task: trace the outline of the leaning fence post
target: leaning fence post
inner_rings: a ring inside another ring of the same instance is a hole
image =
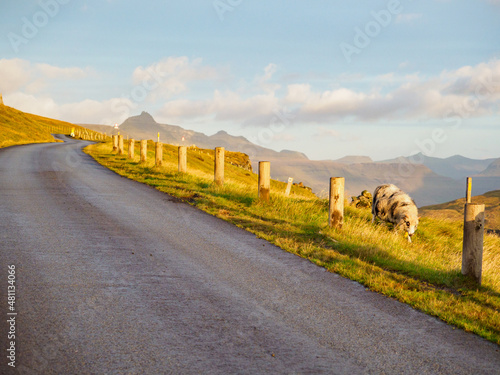
[[[481,286],[482,276],[483,241],[484,232],[485,208],[485,204],[480,204],[466,203],[464,211],[464,223],[463,242],[462,265],[462,274],[472,276]]]
[[[285,196],[289,196],[291,191],[293,180],[292,176],[291,178],[290,176],[288,179],[288,182],[285,193]]]
[[[222,186],[224,183],[224,155],[225,151],[224,147],[216,147],[215,149],[214,162],[214,181],[216,185]]]
[[[344,217],[344,187],[345,179],[342,177],[331,177],[330,180],[329,208],[329,226],[334,228],[341,229],[343,225]]]
[[[182,173],[186,173],[187,171],[187,147],[185,146],[179,146],[178,149],[178,172]]]
[[[128,146],[128,156],[130,159],[134,159],[135,149],[134,151],[135,144],[135,140],[133,139],[129,139]]]
[[[262,200],[268,202],[270,198],[270,161],[260,161],[259,164],[258,187],[258,197]]]
[[[140,143],[140,160],[143,164],[144,163],[147,161],[147,140],[141,140]]]
[[[162,166],[163,154],[163,144],[160,142],[156,142],[155,147],[155,166],[159,167]]]

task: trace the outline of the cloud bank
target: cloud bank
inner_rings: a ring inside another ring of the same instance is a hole
[[[341,86],[342,74],[338,74],[338,81],[332,82],[331,89],[320,90],[308,82],[297,82],[284,85],[280,84],[279,67],[271,63],[259,70],[251,82],[225,77],[232,76],[229,69],[204,64],[202,60],[183,56],[166,58],[146,66],[138,66],[130,74],[130,88],[126,95],[117,95],[104,100],[89,98],[62,103],[55,100],[51,95],[51,88],[65,86],[78,93],[79,84],[95,77],[91,69],[78,67],[60,67],[47,64],[38,64],[20,59],[0,59],[0,91],[4,96],[6,104],[30,112],[80,123],[112,123],[121,121],[152,105],[156,108],[153,114],[163,121],[178,124],[208,121],[253,126],[267,126],[270,118],[277,109],[286,108],[294,114],[296,125],[312,123],[327,127],[333,123],[346,119],[367,123],[383,121],[411,121],[424,119],[441,119],[452,111],[474,117],[498,115],[500,106],[500,60],[493,60],[472,66],[466,66],[450,71],[442,71],[438,76],[423,76],[417,72],[411,75],[400,75],[395,71],[376,77],[356,77],[354,89],[346,80]]]

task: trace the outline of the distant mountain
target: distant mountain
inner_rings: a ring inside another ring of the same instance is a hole
[[[485,170],[475,176],[478,177],[500,177],[500,158],[498,159],[494,159],[494,160]]]
[[[368,156],[357,156],[351,155],[353,156],[346,156],[342,158],[335,160],[334,161],[334,162],[346,164],[368,163],[372,163],[374,161]]]
[[[224,131],[220,131],[214,135],[208,136],[202,133],[191,130],[187,130],[179,126],[166,124],[157,123],[151,115],[147,112],[143,112],[139,115],[130,117],[121,124],[117,130],[108,125],[105,130],[102,125],[92,125],[86,124],[85,126],[89,128],[110,134],[115,134],[119,132],[123,135],[136,139],[151,139],[156,140],[159,131],[161,141],[176,145],[195,145],[201,148],[207,148],[224,147],[229,150],[242,152],[248,154],[254,167],[259,160],[291,158],[307,159],[307,156],[300,152],[285,150],[278,152],[255,144],[251,142],[244,137],[231,135]]]
[[[400,157],[400,158],[381,161],[381,163],[400,163],[402,162],[413,163],[417,162],[427,167],[437,174],[459,180],[478,174],[487,168],[495,159],[488,159],[480,160],[472,159],[457,155],[446,158],[429,157],[421,153],[419,153],[410,157]]]
[[[349,156],[333,161],[319,161],[309,160],[305,154],[296,151],[284,150],[278,152],[255,144],[241,136],[234,136],[222,131],[210,136],[191,130],[186,130],[179,126],[157,123],[151,115],[144,111],[139,115],[128,118],[120,125],[118,130],[108,127],[108,134],[119,131],[124,135],[137,139],[155,139],[159,131],[161,141],[176,145],[195,145],[202,148],[224,147],[228,150],[241,152],[248,155],[255,171],[259,161],[270,161],[272,178],[284,181],[293,176],[295,182],[311,187],[316,194],[325,196],[329,186],[329,177],[345,177],[346,197],[357,196],[365,189],[372,192],[379,185],[385,183],[394,183],[412,196],[419,206],[444,202],[463,197],[465,192],[465,176],[477,175],[473,180],[473,194],[477,195],[500,188],[500,177],[496,177],[497,166],[491,163],[497,159],[477,160],[456,156],[444,159],[428,157],[421,154],[414,156],[415,160],[422,160],[422,164],[408,164],[410,159],[402,158],[377,162],[366,156]],[[99,125],[95,130],[104,131]],[[457,183],[457,179],[463,179],[463,183]],[[94,128],[91,124],[85,127]]]
[[[365,189],[373,192],[377,186],[386,183],[393,183],[411,195],[419,206],[446,201],[463,196],[465,187],[461,187],[454,180],[444,176],[439,176],[423,165],[418,165],[409,173],[401,168],[401,164],[369,163],[346,164],[333,161],[323,161],[275,159],[271,161],[271,173],[274,178],[285,181],[288,177],[293,177],[296,182],[303,182],[306,186],[310,186],[317,195],[326,196],[329,186],[329,177],[345,177],[345,194],[346,198],[359,195]]]

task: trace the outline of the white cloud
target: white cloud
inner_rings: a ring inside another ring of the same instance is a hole
[[[324,137],[331,138],[338,138],[340,137],[340,133],[336,130],[324,127],[319,127],[318,126],[317,131],[314,135],[314,137],[322,139],[326,138]]]
[[[445,71],[435,77],[423,77],[417,73],[401,76],[392,72],[371,78],[365,77],[364,80],[369,86],[364,90],[340,87],[328,90],[318,91],[309,83],[299,83],[287,85],[284,96],[278,96],[274,90],[269,91],[262,87],[262,82],[271,78],[275,70],[273,65],[267,66],[262,80],[256,79],[254,83],[261,91],[245,97],[240,92],[215,90],[211,98],[200,100],[181,99],[168,101],[159,112],[162,118],[170,118],[177,123],[190,120],[236,122],[241,124],[266,126],[275,108],[286,107],[293,111],[296,123],[308,123],[329,124],[343,118],[366,122],[425,119],[442,119],[447,113],[464,107],[469,108],[471,100],[478,98],[476,107],[466,113],[467,117],[478,117],[498,110],[498,103],[500,99],[500,61],[493,61],[471,67],[465,67],[452,71]]]
[[[46,97],[37,97],[33,95],[22,92],[15,92],[4,96],[4,103],[9,106],[20,110],[26,112],[42,116],[54,118],[59,119],[60,115],[57,104],[52,98]]]
[[[0,72],[1,76],[0,83],[0,93],[6,94],[20,90],[23,87],[30,82],[32,73],[30,67],[30,62],[20,59],[0,59]]]
[[[35,69],[44,77],[48,79],[62,79],[66,80],[77,79],[81,79],[87,76],[87,72],[83,69],[77,67],[63,68],[46,64],[36,64]]]
[[[279,99],[272,94],[260,94],[245,98],[233,91],[222,92],[216,89],[210,99],[194,101],[183,99],[168,101],[159,112],[162,117],[169,118],[174,122],[180,122],[183,120],[190,120],[203,118],[217,120],[217,121],[244,122],[250,119],[268,116],[272,116],[272,111],[278,107]]]
[[[264,74],[256,77],[255,81],[257,88],[264,91],[269,94],[275,92],[280,88],[280,84],[272,83],[271,81],[278,68],[276,64],[270,63],[264,69]]]
[[[47,64],[33,64],[27,60],[19,59],[0,59],[0,72],[1,76],[0,83],[0,92],[6,94],[25,91],[29,93],[39,93],[49,85],[58,81],[79,80],[84,78],[89,75],[89,70],[76,67],[63,68]]]
[[[165,99],[171,98],[172,96],[188,92],[190,83],[205,81],[212,81],[218,78],[219,74],[216,68],[202,65],[202,59],[197,59],[191,60],[187,57],[169,57],[146,67],[137,67],[132,74],[132,80],[135,85],[141,85],[145,87],[149,90],[150,99],[152,100],[160,98]]]
[[[340,119],[364,122],[391,121],[402,121],[420,119],[442,119],[448,112],[461,110],[468,118],[500,113],[500,60],[494,60],[473,66],[466,66],[431,77],[425,77],[420,74],[400,75],[395,71],[373,77],[362,76],[359,80],[335,81],[330,89],[320,90],[305,81],[287,85],[282,94],[273,80],[278,68],[273,63],[266,65],[250,84],[238,80],[239,86],[226,89],[219,89],[222,72],[214,67],[203,65],[201,60],[184,57],[172,57],[148,66],[136,68],[131,76],[133,82],[146,93],[147,100],[159,105],[160,109],[152,113],[166,122],[182,124],[192,122],[224,123],[234,125],[268,126],[273,114],[277,109],[286,108],[294,115],[294,124],[315,123],[326,126]],[[74,122],[110,124],[121,121],[147,108],[144,98],[130,96],[99,101],[90,98],[69,103],[58,103],[51,97],[49,88],[52,83],[79,80],[90,75],[90,70],[76,67],[65,68],[42,64],[35,64],[19,59],[7,60],[3,58],[0,62],[0,92],[4,93],[5,104],[30,112]],[[203,85],[205,91],[193,90],[199,85]]]
[[[487,63],[483,63],[472,67],[465,67],[452,71],[446,71],[437,77],[424,78],[417,75],[399,77],[391,74],[380,76],[373,81],[377,84],[380,80],[403,82],[389,92],[383,93],[372,88],[365,91],[357,91],[346,88],[338,88],[334,90],[314,91],[309,84],[301,84],[289,85],[287,94],[284,101],[298,107],[297,121],[324,123],[344,117],[350,117],[365,121],[392,120],[403,120],[421,118],[441,118],[451,110],[459,110],[465,107],[467,117],[475,117],[491,113],[498,113],[498,106],[500,99],[500,61],[494,60]]]
[[[5,104],[14,108],[30,113],[74,123],[84,123],[112,125],[117,122],[121,124],[131,113],[121,112],[117,111],[117,108],[124,104],[122,99],[115,98],[103,101],[102,102],[88,99],[78,102],[62,104],[56,103],[52,98],[44,96],[37,96],[30,94],[17,92],[5,96]]]

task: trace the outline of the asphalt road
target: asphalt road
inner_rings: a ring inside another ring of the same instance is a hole
[[[359,284],[340,277],[267,243],[244,231],[153,189],[118,176],[99,165],[80,151],[86,143],[67,139],[64,144],[40,144],[0,149],[0,315],[1,373],[42,374],[426,374],[500,374],[499,346],[450,326],[395,301],[367,290]],[[7,335],[10,328],[7,299],[9,265],[16,265],[15,369],[9,368],[6,354],[10,344]]]

